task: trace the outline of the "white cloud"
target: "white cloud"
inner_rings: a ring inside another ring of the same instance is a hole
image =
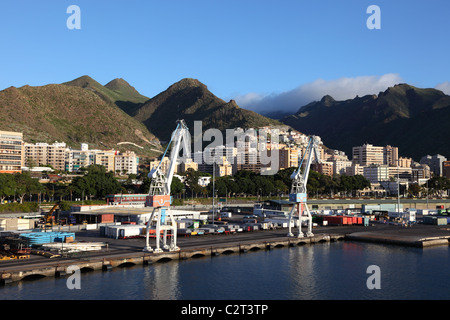
[[[450,95],[450,82],[448,81],[446,82],[444,82],[437,85],[436,86],[435,88],[444,92],[445,94]]]
[[[398,74],[386,74],[381,76],[363,76],[351,78],[341,78],[333,80],[327,80],[319,79],[313,82],[304,84],[292,90],[276,94],[266,95],[266,96],[256,93],[251,93],[239,96],[234,98],[239,106],[262,113],[273,111],[284,111],[294,113],[301,107],[311,102],[320,100],[323,96],[328,95],[332,96],[336,100],[342,100],[351,99],[357,96],[362,96],[370,94],[377,94],[382,91],[384,91],[389,87],[403,82],[401,78]]]

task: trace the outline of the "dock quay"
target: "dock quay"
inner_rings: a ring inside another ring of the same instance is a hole
[[[250,252],[261,250],[274,250],[278,248],[289,248],[305,245],[320,245],[320,243],[331,243],[339,241],[359,241],[423,248],[440,245],[449,245],[450,231],[449,226],[417,225],[410,227],[404,227],[386,224],[373,224],[369,226],[322,226],[315,228],[313,237],[287,237],[287,229],[265,230],[226,235],[211,235],[198,237],[180,238],[178,242],[180,250],[172,252],[152,253],[144,252],[145,239],[141,238],[129,239],[114,239],[102,238],[97,230],[83,231],[77,233],[77,240],[82,241],[109,241],[107,247],[98,252],[89,252],[82,256],[58,257],[51,258],[43,255],[31,255],[31,259],[0,261],[0,284],[6,284],[45,277],[62,277],[72,274],[72,269],[75,265],[81,272],[92,271],[110,271],[117,268],[139,265],[151,265],[155,263],[179,260],[183,260],[232,254],[251,254]]]
[[[201,246],[201,241],[191,247],[172,252],[150,253],[141,251],[131,252],[123,252],[117,253],[113,250],[95,255],[91,255],[81,258],[34,259],[34,261],[22,261],[8,264],[4,263],[0,264],[0,279],[2,284],[6,284],[20,281],[28,279],[47,277],[59,277],[69,275],[73,273],[72,269],[75,265],[81,272],[90,271],[108,271],[116,268],[137,265],[150,265],[154,263],[163,262],[173,260],[183,260],[202,257],[212,257],[220,255],[233,254],[240,254],[258,250],[269,250],[278,248],[309,244],[337,241],[345,239],[343,234],[319,234],[312,237],[304,238],[281,237],[251,240],[241,241],[233,241],[225,243],[218,242]]]

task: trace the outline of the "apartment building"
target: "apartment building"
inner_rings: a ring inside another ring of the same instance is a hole
[[[66,153],[65,171],[70,172],[77,172],[80,168],[87,167],[92,164],[95,164],[95,153],[101,150],[89,150],[88,144],[82,143],[80,150],[68,149]]]
[[[371,184],[376,184],[380,182],[381,181],[385,181],[389,180],[389,167],[386,165],[373,164],[363,168],[363,174],[366,179],[370,181]]]
[[[130,151],[125,151],[127,152],[117,154],[115,157],[115,172],[121,172],[127,174],[137,174],[138,172],[139,159],[134,152]]]
[[[299,150],[295,147],[287,147],[285,146],[278,150],[279,154],[279,169],[284,169],[292,167],[298,167],[299,163]]]
[[[64,142],[56,142],[52,144],[44,143],[35,143],[37,144],[25,143],[24,145],[25,155],[24,159],[26,167],[37,167],[46,165],[50,165],[56,170],[65,171],[66,152],[68,149]]]
[[[103,151],[99,151],[94,153],[94,163],[100,165],[104,166],[107,172],[111,171],[115,172],[115,160],[116,156],[118,153],[118,151],[112,150],[107,150]]]
[[[4,131],[0,131],[0,173],[22,173],[22,167],[24,164],[24,155],[23,134],[18,132]]]
[[[365,144],[362,146],[353,147],[352,151],[353,157],[353,163],[362,166],[366,166],[374,164],[382,165],[385,164],[385,157],[384,148],[371,145],[372,144]]]

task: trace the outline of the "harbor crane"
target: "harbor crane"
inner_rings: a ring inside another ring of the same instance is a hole
[[[182,146],[183,145],[184,157],[190,158],[190,134],[184,120],[178,120],[176,129],[173,132],[169,143],[163,155],[159,164],[156,168],[152,168],[148,175],[151,179],[151,183],[148,196],[146,198],[145,207],[154,207],[151,216],[146,225],[146,245],[144,249],[145,252],[163,252],[160,245],[161,237],[163,238],[163,248],[172,251],[176,251],[181,250],[177,246],[177,226],[170,209],[171,202],[170,189],[177,160]],[[173,143],[170,159],[170,164],[165,173],[161,168],[164,157]],[[150,231],[155,220],[156,221],[155,234],[156,244],[156,248],[152,249],[149,244]],[[167,243],[168,230],[171,232],[171,240],[170,244]]]
[[[298,219],[299,229],[298,238],[304,237],[305,235],[302,231],[302,225],[303,221],[307,221],[308,229],[305,236],[309,237],[313,236],[312,229],[312,217],[307,204],[307,185],[313,153],[314,153],[316,163],[320,163],[320,157],[318,148],[320,143],[320,138],[316,136],[310,136],[309,138],[308,145],[304,153],[297,169],[291,174],[292,184],[289,196],[289,201],[294,202],[289,214],[289,221],[288,225],[289,231],[287,237],[293,237],[294,235],[291,229],[291,225],[293,220],[294,214],[298,214]],[[308,154],[307,160],[303,172],[301,171],[303,163],[307,154]]]

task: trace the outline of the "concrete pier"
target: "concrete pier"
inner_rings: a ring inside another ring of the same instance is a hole
[[[347,235],[345,238],[347,240],[368,242],[386,244],[390,244],[422,248],[440,245],[449,245],[450,235],[446,236],[427,237],[423,237],[419,235],[390,234],[388,235],[382,233],[368,232],[358,232]]]
[[[108,255],[106,254],[102,257],[94,258],[90,257],[82,260],[76,259],[72,259],[63,261],[47,260],[41,262],[34,267],[28,264],[17,265],[13,267],[5,269],[0,264],[0,281],[4,284],[15,282],[30,278],[49,277],[60,277],[72,274],[67,268],[76,266],[82,271],[109,271],[122,266],[139,265],[148,265],[162,261],[173,260],[183,260],[200,257],[215,256],[225,254],[239,254],[257,250],[268,250],[276,248],[291,247],[299,245],[336,241],[344,239],[344,235],[338,234],[328,235],[321,234],[312,237],[304,238],[291,238],[271,239],[259,241],[234,242],[227,244],[222,244],[186,249],[174,252],[150,253],[138,252],[119,255]]]
[[[0,284],[12,283],[26,279],[42,277],[62,277],[71,274],[69,267],[76,266],[82,271],[108,271],[120,267],[136,265],[145,265],[172,260],[184,260],[202,257],[212,257],[230,254],[245,254],[249,252],[261,250],[272,250],[278,248],[291,248],[297,246],[318,244],[342,240],[349,241],[362,241],[383,244],[388,244],[424,248],[440,245],[449,245],[450,233],[450,227],[418,224],[411,227],[405,227],[371,222],[370,226],[355,225],[351,226],[323,226],[315,228],[313,237],[286,237],[287,230],[283,228],[276,230],[266,230],[225,235],[197,236],[179,239],[180,251],[172,252],[153,253],[143,252],[146,239],[110,239],[100,237],[98,231],[88,231],[77,233],[77,239],[81,241],[108,241],[107,250],[77,257],[69,258],[56,257],[50,258],[45,256],[32,254],[30,259],[0,262]]]

